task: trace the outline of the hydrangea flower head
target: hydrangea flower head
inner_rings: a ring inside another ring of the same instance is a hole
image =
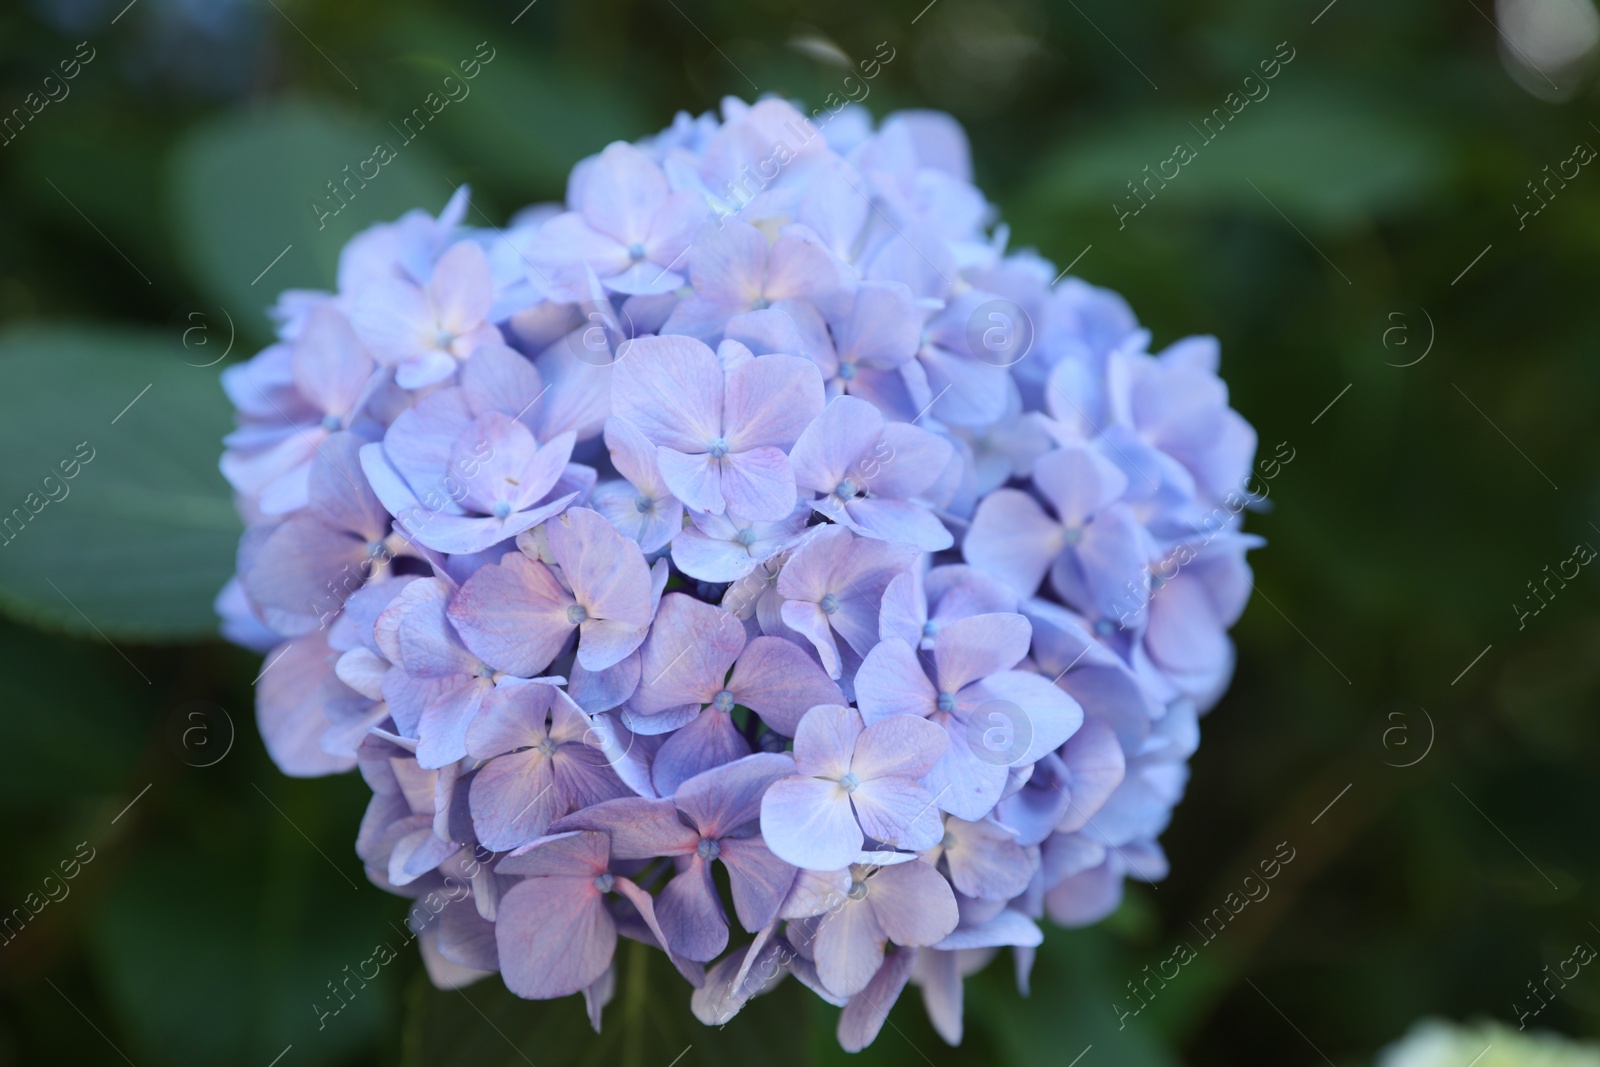
[[[1116,908],[1126,880],[1164,877],[1160,837],[1183,790],[1201,715],[1225,690],[1235,661],[1228,634],[1252,588],[1240,512],[1256,436],[1228,403],[1214,339],[1185,339],[1156,354],[1122,298],[1066,277],[1031,250],[1013,253],[972,175],[965,135],[949,116],[910,111],[874,124],[854,109],[820,131],[786,101],[767,99],[677,121],[659,136],[607,146],[574,168],[565,202],[520,212],[507,231],[466,228],[467,195],[357,236],[341,256],[338,292],[285,294],[277,309],[279,341],[223,377],[239,418],[221,461],[247,524],[236,578],[217,599],[227,633],[268,652],[256,709],[269,754],[288,775],[360,771],[374,793],[354,845],[372,882],[404,896],[465,884],[468,893],[419,925],[430,977],[448,987],[493,977],[526,999],[581,995],[597,1030],[616,988],[619,936],[661,949],[690,987],[695,1016],[716,1026],[789,977],[842,1009],[837,1037],[852,1052],[871,1044],[906,985],[915,983],[940,1035],[961,1040],[964,978],[1010,947],[1022,989],[1045,923],[1092,924]]]

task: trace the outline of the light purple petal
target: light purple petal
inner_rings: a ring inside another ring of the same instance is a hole
[[[676,790],[673,798],[680,811],[690,816],[704,837],[716,839],[724,837],[757,820],[760,816],[763,795],[773,783],[794,774],[796,764],[788,754],[756,753],[708,770],[682,783]]]
[[[729,931],[720,899],[712,880],[710,862],[696,855],[689,861],[689,865],[672,879],[655,899],[656,917],[671,949],[688,960],[707,962],[719,955],[727,944]]]
[[[764,445],[788,448],[823,410],[824,397],[821,376],[813,362],[794,355],[770,355],[747,361],[728,375],[724,419],[726,439],[733,450],[742,451]]]
[[[527,879],[512,887],[500,902],[495,934],[504,981],[511,991],[528,999],[549,999],[575,993],[596,981],[610,964],[616,942],[616,927],[591,879],[568,877],[541,877]]]
[[[802,716],[815,706],[842,703],[845,698],[839,688],[800,647],[780,637],[763,636],[751,640],[740,655],[727,685],[737,702],[754,710],[770,728],[786,736],[792,736]]]
[[[860,458],[870,450],[879,437],[884,425],[883,417],[871,403],[848,396],[839,396],[832,399],[799,437],[789,454],[799,487],[829,494],[851,474]]]
[[[963,555],[967,562],[1006,583],[1020,596],[1031,596],[1037,589],[1051,563],[1060,553],[1065,543],[1062,529],[1033,498],[1018,490],[1000,488],[979,503],[962,547]]]
[[[934,660],[937,666],[938,685],[941,691],[954,693],[973,682],[1012,668],[1027,655],[1032,634],[1031,625],[1023,615],[1010,613],[992,613],[956,620],[941,630],[935,642]]]
[[[651,768],[651,779],[657,793],[662,796],[672,796],[683,783],[702,773],[749,755],[750,746],[734,725],[729,714],[707,707],[692,721],[669,735],[657,752]]]
[[[882,930],[895,944],[919,946],[935,944],[955,929],[958,921],[956,902],[948,882],[928,863],[916,861],[883,868],[869,879],[866,903],[871,907]]]
[[[642,337],[632,341],[612,371],[611,401],[613,414],[633,424],[653,443],[682,452],[704,452],[708,443],[722,434],[724,375],[712,350],[699,341],[683,336]]]
[[[851,998],[840,1015],[835,1035],[845,1052],[859,1052],[873,1042],[887,1019],[888,1013],[904,989],[918,955],[916,949],[902,949],[887,957],[870,982]]]
[[[736,915],[747,932],[759,931],[773,921],[795,878],[796,868],[776,857],[759,837],[722,838],[719,857],[727,869]]]
[[[904,641],[898,638],[887,638],[876,645],[865,657],[855,677],[856,695],[863,719],[870,724],[895,715],[927,716],[937,708],[938,692],[927,676],[916,652]]]
[[[788,456],[777,447],[761,446],[744,451],[731,453],[720,462],[720,496],[727,510],[758,520],[772,521],[785,517],[794,510],[798,492]],[[724,509],[701,508],[718,512]]]
[[[886,937],[873,908],[866,900],[848,902],[823,917],[818,927],[814,945],[818,975],[829,990],[837,995],[854,996],[866,987],[882,965]]]
[[[611,856],[617,859],[644,859],[673,855],[684,855],[693,852],[701,836],[678,820],[676,807],[670,800],[624,797],[588,807],[564,817],[553,824],[554,833],[575,830],[602,831],[610,835]]]
[[[547,566],[518,552],[509,552],[496,564],[481,567],[467,580],[449,607],[449,615],[465,644],[494,668],[524,677],[534,677],[553,661],[575,629],[567,613],[573,601]]]
[[[914,715],[895,715],[876,720],[864,730],[855,742],[851,769],[863,780],[892,776],[907,778],[920,778],[928,772],[943,753],[948,743],[946,734],[937,724]]]
[[[743,625],[730,613],[677,592],[663,596],[651,632],[642,649],[640,689],[629,703],[633,711],[643,715],[688,704],[707,704],[723,688],[727,673],[747,641]]]
[[[778,781],[769,787],[761,801],[762,835],[769,849],[781,859],[798,867],[822,871],[842,868],[851,862],[862,847],[863,837],[851,808],[848,796],[836,781],[796,776]]]
[[[933,794],[912,779],[901,777],[878,777],[864,780],[851,797],[859,824],[866,836],[892,847],[919,850],[931,847],[943,836],[942,822]],[[901,716],[907,721],[928,722]],[[939,730],[931,723],[927,723],[932,729]]]

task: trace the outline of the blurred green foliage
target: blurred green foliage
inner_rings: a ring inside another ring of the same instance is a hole
[[[1222,0],[1207,3],[1020,0],[752,0],[486,0],[320,3],[303,0],[21,0],[0,10],[0,104],[9,111],[84,39],[96,56],[0,155],[0,507],[20,506],[43,472],[88,439],[97,458],[0,553],[0,722],[3,910],[19,905],[84,841],[97,857],[0,952],[0,1063],[303,1064],[553,1064],[838,1063],[833,1011],[789,984],[717,1032],[692,1022],[683,985],[624,967],[620,982],[672,992],[613,1005],[602,1038],[590,1036],[576,1001],[524,1005],[491,981],[454,994],[432,991],[412,950],[320,1030],[315,1006],[403,912],[364,879],[351,847],[366,791],[356,778],[291,782],[271,767],[253,730],[254,657],[209,638],[210,597],[231,569],[236,529],[215,463],[229,412],[214,376],[270,338],[263,310],[283,287],[330,285],[340,245],[358,227],[475,187],[474,224],[503,223],[522,204],[558,198],[578,157],[734,95],[778,92],[817,104],[842,82],[817,38],[854,57],[886,41],[895,49],[866,106],[947,108],[969,125],[980,182],[1024,244],[1127,296],[1160,345],[1195,331],[1218,334],[1236,408],[1295,453],[1251,527],[1266,536],[1232,690],[1206,722],[1189,794],[1165,838],[1173,871],[1096,930],[1050,932],[1024,1001],[1004,959],[968,983],[966,1043],[947,1050],[909,990],[864,1062],[1027,1065],[1106,1064],[1362,1063],[1421,1014],[1510,1019],[1527,982],[1600,923],[1593,816],[1600,807],[1600,593],[1589,570],[1522,628],[1512,604],[1578,541],[1600,543],[1599,178],[1586,172],[1519,228],[1524,185],[1598,131],[1595,83],[1569,72],[1566,103],[1537,99],[1514,81],[1485,4]],[[309,204],[483,40],[496,50],[479,79],[324,229]],[[1141,1013],[1117,1024],[1129,990],[1283,840],[1297,860]],[[1282,41],[1296,59],[1133,219],[1125,196]],[[1600,978],[1585,974],[1536,1023],[1591,1037],[1600,1031]],[[197,705],[213,735],[203,760],[182,739]]]

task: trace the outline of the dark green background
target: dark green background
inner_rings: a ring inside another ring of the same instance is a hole
[[[683,984],[623,963],[623,995],[594,1040],[574,1001],[528,1006],[488,981],[461,994],[432,992],[410,950],[319,1033],[311,1004],[399,923],[403,904],[366,884],[351,847],[367,791],[356,778],[290,782],[271,766],[254,731],[251,683],[260,661],[209,636],[209,594],[232,569],[233,523],[215,461],[229,416],[210,362],[236,334],[230,364],[267,339],[262,309],[282,286],[329,284],[339,245],[357,227],[474,185],[483,223],[560,192],[580,156],[757,87],[819,104],[844,75],[795,40],[824,38],[855,59],[887,40],[897,54],[872,85],[869,107],[942,106],[968,125],[980,183],[1025,244],[1085,277],[1123,292],[1161,345],[1192,331],[1219,335],[1232,398],[1266,443],[1296,450],[1250,528],[1264,535],[1233,688],[1206,721],[1189,794],[1164,839],[1173,871],[1095,930],[1050,930],[1027,1001],[1017,997],[1004,960],[968,983],[967,1043],[945,1048],[910,990],[864,1063],[1033,1065],[1098,1064],[1360,1064],[1422,1014],[1509,1019],[1526,983],[1600,933],[1595,817],[1600,800],[1600,615],[1592,567],[1519,631],[1512,602],[1597,530],[1600,177],[1587,169],[1519,232],[1512,202],[1581,140],[1600,145],[1594,83],[1553,104],[1520,89],[1502,62],[1488,0],[1340,0],[1312,24],[1326,1],[939,0],[934,6],[873,0],[541,0],[511,25],[524,0],[184,3],[112,0],[12,0],[0,15],[0,106],[11,109],[85,38],[97,56],[0,158],[0,509],[17,505],[46,469],[88,437],[97,459],[0,557],[0,910],[15,907],[83,840],[95,859],[0,955],[0,1064],[256,1065],[365,1064],[602,1064],[737,1063],[834,1063],[833,1012],[789,983],[718,1033],[691,1021]],[[497,51],[466,100],[452,105],[324,232],[307,202],[485,39]],[[1162,959],[1283,840],[1297,850],[1264,902],[1251,905],[1120,1033],[1112,1004],[1125,983]],[[1296,58],[1215,143],[1120,233],[1110,205],[1285,40]],[[1600,1028],[1600,973],[1583,972],[1536,1023],[1591,1038]],[[108,422],[145,382],[150,393]]]

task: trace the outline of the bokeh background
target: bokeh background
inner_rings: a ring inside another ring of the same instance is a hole
[[[526,1005],[490,981],[457,993],[433,992],[409,950],[319,1030],[315,1004],[400,924],[403,904],[366,884],[351,845],[367,792],[357,777],[292,782],[272,767],[254,731],[251,687],[261,662],[215,638],[208,600],[229,574],[238,529],[216,461],[230,413],[215,376],[268,339],[264,309],[284,286],[329,286],[339,246],[359,227],[473,186],[479,226],[562,194],[565,172],[582,156],[738,94],[778,93],[818,106],[881,41],[893,50],[865,106],[947,108],[969,128],[980,182],[1024,245],[1127,297],[1160,346],[1190,332],[1219,335],[1234,403],[1260,430],[1264,453],[1293,452],[1249,527],[1264,536],[1233,689],[1206,721],[1188,796],[1164,838],[1173,873],[1092,930],[1051,930],[1023,1001],[1004,958],[968,983],[966,1044],[947,1049],[910,989],[861,1063],[959,1065],[1364,1064],[1420,1015],[1515,1020],[1538,1006],[1528,989],[1600,935],[1600,586],[1575,545],[1600,546],[1600,179],[1577,146],[1600,146],[1592,0],[1143,0],[583,0],[343,0],[9,0],[0,10],[0,113],[56,94],[0,143],[0,512],[21,504],[60,460],[93,453],[74,482],[0,548],[0,912],[22,906],[65,861],[77,877],[0,949],[0,1064],[311,1065],[835,1064],[834,1012],[788,983],[718,1032],[693,1022],[681,982],[652,998],[648,973],[634,972],[595,1039],[573,1000]],[[479,78],[323,230],[308,204],[485,40],[495,56]],[[1127,192],[1266,58],[1293,60],[1136,218]],[[1583,968],[1528,1023],[1590,1038],[1600,1033],[1600,969]],[[1295,858],[1212,942],[1193,929],[1285,841]],[[1183,941],[1199,953],[1136,1017],[1128,989]]]

